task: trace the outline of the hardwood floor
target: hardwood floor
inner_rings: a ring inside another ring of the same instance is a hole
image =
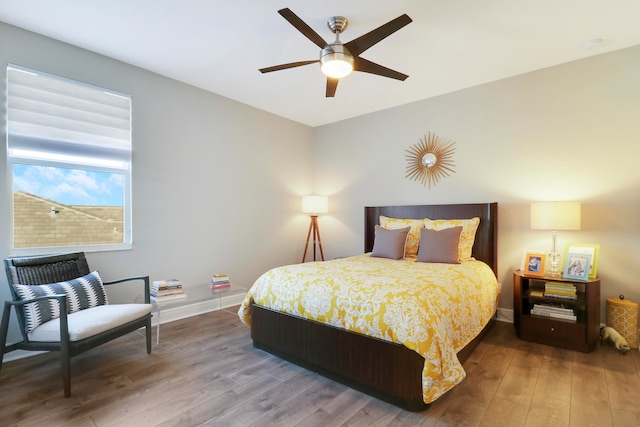
[[[144,349],[144,337],[134,333],[77,357],[72,360],[72,397],[64,399],[57,354],[45,354],[6,363],[0,374],[0,424],[4,426],[137,426],[275,426],[327,426],[350,425],[383,426],[627,426],[640,425],[640,352],[634,350],[623,356],[607,345],[587,354],[524,342],[517,339],[512,324],[498,322],[465,364],[468,378],[421,413],[407,412],[253,348],[247,327],[241,324],[233,308],[197,316],[163,325],[161,341],[148,356]]]

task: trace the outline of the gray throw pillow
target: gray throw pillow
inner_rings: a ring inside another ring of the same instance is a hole
[[[410,226],[404,228],[394,229],[389,229],[376,225],[374,237],[374,244],[371,256],[392,259],[403,259],[405,252],[405,247],[408,234],[411,228]]]
[[[417,259],[418,262],[440,263],[459,264],[459,247],[460,237],[463,227],[458,226],[437,231],[424,228],[420,230],[420,244]]]
[[[25,285],[19,284],[13,285],[19,297],[22,301],[42,296],[67,294],[68,313],[71,313],[100,305],[108,304],[107,298],[102,279],[97,270],[82,277],[67,281],[43,285]],[[27,332],[31,332],[42,324],[59,317],[60,313],[58,301],[54,299],[46,299],[24,305],[24,315]]]

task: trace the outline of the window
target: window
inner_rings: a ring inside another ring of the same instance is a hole
[[[129,96],[56,76],[9,64],[7,68],[7,162],[11,171],[13,192],[12,253],[27,253],[69,249],[74,246],[79,250],[108,250],[129,248],[132,241],[131,216],[131,100]]]

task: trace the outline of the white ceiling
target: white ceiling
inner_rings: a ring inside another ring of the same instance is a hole
[[[296,0],[1,0],[0,8],[1,21],[114,58],[311,126],[318,126],[586,57],[640,44],[640,1],[636,0],[352,0],[303,1]],[[403,82],[356,71],[339,82],[335,98],[325,98],[325,80],[316,64],[265,74],[258,72],[259,68],[291,62],[318,59],[319,49],[276,12],[285,7],[289,8],[328,42],[334,39],[325,22],[333,15],[347,16],[350,24],[340,39],[347,42],[405,13],[414,21],[363,53],[361,57],[409,75]],[[585,41],[601,38],[603,42],[596,47],[584,48]]]

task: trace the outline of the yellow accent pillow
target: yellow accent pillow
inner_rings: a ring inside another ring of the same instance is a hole
[[[388,229],[397,229],[409,226],[411,227],[407,238],[405,250],[405,257],[417,257],[420,240],[420,229],[424,227],[423,220],[421,219],[414,219],[392,218],[381,215],[379,218],[381,227]]]
[[[424,219],[423,222],[425,228],[437,231],[458,226],[462,226],[462,232],[460,236],[459,253],[459,260],[462,261],[468,260],[472,258],[472,249],[474,244],[476,232],[480,221],[478,217],[475,217],[470,219],[460,219],[438,220]]]

